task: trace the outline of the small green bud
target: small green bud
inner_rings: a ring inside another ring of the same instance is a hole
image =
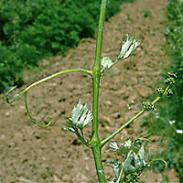
[[[143,102],[143,106],[145,110],[150,111],[155,110],[155,108],[154,104],[150,103],[152,102],[146,101],[148,102]]]
[[[176,73],[168,72],[168,76],[173,78],[177,78],[177,77]]]
[[[168,96],[173,95],[173,93],[172,89],[168,89],[167,94]]]
[[[175,84],[175,79],[172,77],[168,77],[165,81],[165,83],[170,85]]]
[[[157,88],[157,92],[160,94],[163,94],[164,93],[164,89],[162,88]]]
[[[178,76],[174,73],[170,72],[168,72],[168,77],[165,81],[165,83],[170,85],[175,84],[175,80],[177,77]]]

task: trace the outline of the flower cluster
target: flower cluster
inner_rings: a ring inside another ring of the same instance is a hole
[[[74,107],[72,111],[71,120],[73,123],[73,125],[81,129],[83,129],[86,125],[92,121],[92,114],[90,110],[88,108],[86,103],[84,104],[80,103],[82,102],[80,100],[79,103],[75,106]]]
[[[125,59],[129,57],[136,49],[140,44],[140,42],[139,41],[135,39],[130,37],[129,38],[128,34],[126,39],[123,43],[119,54],[117,58],[114,62],[108,57],[103,57],[101,60],[101,64],[102,68],[101,71],[102,73],[108,70],[121,59]]]
[[[66,129],[74,133],[78,134],[78,129],[80,129],[82,131],[85,126],[92,121],[93,118],[92,115],[91,111],[89,110],[86,103],[82,104],[82,103],[80,100],[76,106],[75,105],[72,111],[71,116],[69,119],[67,123],[67,127]]]
[[[122,146],[117,146],[119,145],[115,142],[111,142],[109,146],[111,150],[116,152],[120,155],[125,158],[124,161],[116,160],[111,162],[112,164],[113,169],[116,175],[114,179],[109,182],[111,183],[115,183],[120,182],[123,173],[125,176],[132,175],[137,178],[142,171],[147,165],[146,161],[145,160],[145,154],[144,147],[142,143],[141,139],[136,139],[135,141],[131,141],[130,139],[126,141],[125,141]]]

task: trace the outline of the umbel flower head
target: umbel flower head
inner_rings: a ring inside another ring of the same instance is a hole
[[[127,37],[125,41],[124,41],[122,45],[121,50],[118,56],[118,59],[124,59],[129,57],[132,52],[136,50],[136,49],[140,44],[141,43],[137,40],[133,38],[129,37],[129,35],[127,35]]]
[[[92,115],[91,111],[88,108],[86,103],[84,104],[80,103],[82,102],[80,100],[77,105],[73,108],[70,120],[75,127],[82,129],[89,123],[91,122],[93,118]]]

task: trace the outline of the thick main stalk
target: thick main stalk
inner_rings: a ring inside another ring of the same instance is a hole
[[[103,32],[104,28],[105,16],[107,0],[102,0],[101,2],[100,15],[98,29],[97,36],[96,51],[95,60],[93,68],[93,106],[92,111],[93,115],[92,132],[92,137],[91,141],[93,156],[95,161],[96,169],[98,177],[100,183],[106,183],[106,181],[104,173],[103,165],[102,165],[100,140],[99,136],[98,127],[98,121],[99,101],[99,97],[100,79],[101,75],[100,70],[100,66],[101,54],[103,39]]]

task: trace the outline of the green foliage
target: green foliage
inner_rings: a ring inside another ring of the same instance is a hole
[[[169,110],[169,114],[166,115],[171,119],[169,120],[175,120],[175,124],[174,125],[176,129],[183,129],[183,111],[182,113],[183,105],[183,51],[183,1],[179,0],[171,0],[169,4],[167,9],[168,11],[168,29],[166,33],[167,41],[169,44],[169,52],[173,62],[171,67],[170,69],[177,73],[178,77],[176,81],[175,88],[175,95],[169,102],[168,106]],[[169,146],[169,150],[166,155],[168,161],[171,166],[174,166],[179,174],[180,178],[180,182],[183,182],[183,155],[182,157],[183,150],[183,146],[182,135],[180,134],[173,133],[171,136]]]
[[[21,84],[21,71],[26,67],[36,66],[38,62],[41,58],[47,57],[58,54],[64,54],[68,49],[68,48],[76,46],[81,38],[90,37],[94,37],[98,19],[100,0],[82,0],[78,1],[68,0],[16,0],[0,0],[0,57],[0,91],[10,85]],[[107,19],[115,13],[120,10],[120,4],[126,2],[132,2],[135,0],[114,0],[116,1],[109,0],[108,3]]]
[[[172,72],[177,73],[177,78],[176,78],[173,90],[173,96],[168,97],[164,104],[163,103],[160,112],[160,114],[156,115],[156,123],[149,121],[148,122],[150,126],[150,134],[157,134],[161,137],[160,140],[167,141],[168,146],[165,152],[163,152],[163,155],[168,164],[169,168],[175,168],[178,173],[180,178],[180,182],[183,182],[183,142],[182,138],[183,134],[175,132],[178,129],[183,131],[183,71],[183,0],[170,0],[167,9],[168,20],[167,21],[167,29],[165,33],[166,39],[168,44],[167,51],[172,61],[171,66],[167,69]]]

